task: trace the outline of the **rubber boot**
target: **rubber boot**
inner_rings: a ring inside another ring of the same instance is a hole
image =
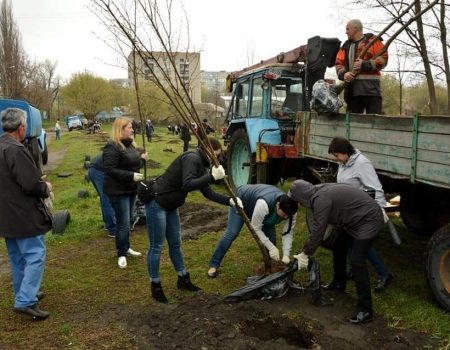
[[[151,292],[153,299],[161,303],[167,304],[168,302],[168,300],[165,295],[163,291],[162,286],[160,282],[156,283],[155,282],[151,282]]]
[[[194,291],[198,291],[202,289],[196,286],[191,282],[189,273],[185,273],[187,274],[183,276],[178,276],[177,287],[178,289],[183,290]]]

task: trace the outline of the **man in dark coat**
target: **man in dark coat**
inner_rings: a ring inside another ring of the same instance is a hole
[[[183,147],[183,152],[184,152],[188,151],[189,147],[189,143],[191,140],[191,136],[188,125],[184,124],[180,126],[181,130],[181,138],[183,141],[184,142]]]
[[[317,185],[315,186],[308,182],[301,180],[293,181],[289,194],[292,198],[313,211],[314,219],[309,239],[305,244],[302,252],[294,256],[298,261],[300,269],[307,267],[309,260],[321,243],[328,224],[338,225],[342,227],[344,232],[340,234],[335,243],[341,249],[335,249],[335,254],[339,252],[339,257],[335,257],[335,275],[340,280],[332,282],[343,287],[339,290],[344,291],[346,286],[346,257],[349,247],[352,246],[350,257],[351,265],[354,276],[358,298],[356,314],[349,321],[356,324],[371,321],[373,314],[370,281],[366,263],[369,250],[375,237],[384,225],[383,214],[379,205],[366,193],[347,184],[334,183]]]
[[[39,292],[44,272],[46,249],[44,235],[52,226],[51,216],[43,200],[50,196],[51,184],[42,180],[42,173],[36,166],[32,156],[22,143],[26,135],[26,116],[23,111],[15,108],[9,108],[1,113],[1,121],[4,132],[0,137],[0,182],[2,186],[0,193],[0,238],[4,236],[12,271],[12,276],[15,295],[14,311],[28,315],[38,319],[44,319],[48,317],[49,313],[38,308],[38,300],[43,295]]]

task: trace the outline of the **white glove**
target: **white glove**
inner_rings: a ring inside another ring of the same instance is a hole
[[[305,253],[301,252],[301,253],[297,255],[293,255],[294,258],[297,259],[298,263],[298,270],[305,269],[307,269],[309,261],[309,258]]]
[[[242,208],[243,210],[243,204],[240,198],[238,197],[236,197],[236,199],[238,207]],[[234,207],[235,205],[234,199],[232,198],[230,198],[229,203],[231,207]]]
[[[144,175],[140,173],[133,173],[133,181],[136,182],[142,181],[144,179]]]
[[[146,161],[148,161],[149,157],[148,158],[148,154],[146,151],[144,154],[143,152],[140,156],[140,158],[141,158]]]
[[[284,255],[282,259],[282,262],[287,265],[288,263],[289,265],[290,260],[289,256],[285,255]]]
[[[385,208],[381,208],[383,215],[384,222],[387,223],[389,221],[389,217],[384,209]]]
[[[212,167],[211,174],[215,181],[220,180],[224,178],[225,176],[225,171],[222,165],[217,166],[219,167],[214,166]]]
[[[269,250],[269,254],[270,258],[276,261],[278,261],[280,260],[280,256],[278,248],[275,246],[274,246],[270,249]]]

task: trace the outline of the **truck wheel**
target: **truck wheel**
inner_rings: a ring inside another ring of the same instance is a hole
[[[55,234],[63,234],[66,226],[70,221],[70,214],[68,210],[59,210],[58,212],[57,210],[53,217],[53,228],[52,232]]]
[[[326,249],[331,250],[339,234],[339,230],[336,226],[332,225],[327,225],[323,240],[322,241],[321,246]],[[310,236],[313,224],[313,211],[310,209],[306,208],[306,221],[309,233]]]
[[[236,188],[242,185],[254,183],[256,179],[255,157],[251,152],[247,134],[244,129],[238,129],[233,134],[230,140],[230,143],[227,150],[227,162],[228,170],[227,172],[231,186]]]
[[[429,235],[435,231],[439,227],[435,219],[433,219],[434,215],[434,211],[429,204],[430,202],[424,195],[417,191],[406,191],[400,194],[400,212],[403,223],[416,234],[421,235]]]
[[[450,312],[450,224],[447,224],[434,233],[427,246],[426,253],[426,272],[427,280],[436,300],[440,307]]]

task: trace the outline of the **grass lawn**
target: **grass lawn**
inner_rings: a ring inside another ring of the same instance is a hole
[[[0,245],[0,258],[4,265],[0,269],[0,349],[88,349],[134,348],[134,344],[117,315],[116,310],[145,308],[154,303],[150,297],[149,282],[144,257],[128,259],[129,268],[122,270],[118,269],[114,241],[106,235],[102,225],[99,203],[94,188],[83,180],[86,171],[83,167],[85,155],[96,156],[106,140],[98,135],[87,135],[82,132],[75,131],[63,134],[61,141],[52,141],[49,146],[49,152],[65,152],[63,160],[57,169],[47,172],[48,179],[54,185],[55,209],[70,209],[71,221],[63,235],[46,234],[48,253],[43,288],[47,294],[41,303],[42,308],[51,312],[50,318],[43,322],[31,322],[12,312],[13,294],[5,246]],[[393,327],[412,328],[431,334],[443,340],[443,348],[450,348],[450,316],[437,307],[426,284],[423,266],[423,251],[428,239],[411,235],[399,219],[394,219],[404,243],[399,247],[392,245],[387,230],[377,239],[375,246],[395,276],[393,284],[383,294],[374,294],[374,304],[377,313],[385,317]],[[207,232],[197,240],[189,240],[182,242],[186,265],[194,280],[198,282],[206,293],[223,296],[241,286],[245,277],[251,273],[260,259],[259,251],[249,234],[241,234],[228,253],[222,265],[221,284],[205,277],[209,259],[221,232]],[[161,174],[167,166],[182,150],[181,139],[167,133],[167,129],[157,127],[152,143],[147,147],[151,163],[147,175],[152,176]],[[166,294],[173,303],[186,294],[176,289],[176,278],[165,247],[161,262],[161,274]],[[134,249],[145,253],[149,244],[145,226],[141,226],[131,235],[131,244]],[[297,252],[306,240],[307,232],[303,210],[299,211],[293,252]],[[320,248],[316,255],[321,263],[323,281],[331,278],[331,254]],[[200,193],[191,193],[187,201],[206,202]],[[78,198],[79,189],[88,189],[89,197],[82,199]],[[73,175],[65,178],[56,176],[62,172],[69,172]],[[287,189],[290,183],[285,183],[283,188]]]

